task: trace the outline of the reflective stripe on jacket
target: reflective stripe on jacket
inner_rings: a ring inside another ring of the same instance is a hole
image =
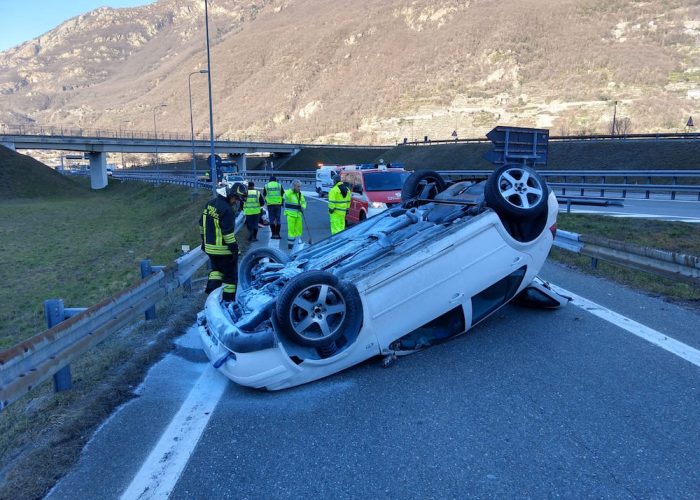
[[[244,206],[244,215],[255,215],[261,213],[261,207],[259,197],[261,196],[257,190],[251,189],[248,193]]]
[[[304,195],[301,193],[296,193],[291,189],[285,192],[284,197],[285,215],[290,216],[301,216],[301,211],[306,209],[306,201]]]
[[[233,245],[236,241],[234,230],[235,222],[233,210],[226,199],[220,196],[213,199],[205,206],[199,221],[200,230],[205,248],[204,249],[207,254],[216,255],[231,255],[232,252],[228,245]]]
[[[278,182],[274,181],[270,181],[265,187],[265,200],[268,205],[281,205],[283,201],[282,194],[282,187]]]
[[[333,209],[337,212],[345,213],[350,209],[351,196],[351,192],[343,182],[339,182],[329,191],[328,198],[329,209]],[[342,194],[344,190],[345,195]]]

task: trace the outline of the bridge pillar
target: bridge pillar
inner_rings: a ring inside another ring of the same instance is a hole
[[[108,182],[107,169],[107,161],[106,153],[102,152],[90,152],[88,154],[90,165],[91,189],[102,189],[106,187]]]
[[[246,158],[245,154],[241,154],[243,155],[238,156],[237,160],[238,168],[239,172],[245,172],[247,168],[246,162]]]
[[[15,144],[12,142],[1,142],[0,145],[1,145],[13,151],[15,151]]]

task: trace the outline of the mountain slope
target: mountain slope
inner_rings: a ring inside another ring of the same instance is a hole
[[[662,3],[622,0],[360,0],[212,0],[213,75],[216,133],[231,137],[255,136],[301,140],[391,142],[407,137],[447,137],[455,128],[462,137],[482,134],[498,123],[551,127],[558,133],[604,131],[612,117],[614,100],[619,100],[618,116],[630,118],[632,131],[677,131],[700,102],[700,2],[696,0],[668,0]],[[152,5],[131,9],[101,9],[69,21],[46,35],[0,55],[0,119],[8,124],[19,120],[84,127],[153,129],[153,107],[163,102],[169,107],[158,110],[159,129],[188,132],[187,74],[205,66],[202,1],[196,0],[161,0]],[[192,78],[196,132],[207,132],[206,80],[201,74]]]

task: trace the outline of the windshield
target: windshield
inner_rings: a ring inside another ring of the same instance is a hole
[[[402,189],[402,186],[405,180],[411,173],[402,171],[400,172],[387,172],[365,173],[364,178],[365,187],[366,191],[398,191]]]

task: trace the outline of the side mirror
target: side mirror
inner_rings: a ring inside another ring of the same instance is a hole
[[[352,191],[357,194],[363,194],[363,192],[362,187],[358,185],[354,185]]]

